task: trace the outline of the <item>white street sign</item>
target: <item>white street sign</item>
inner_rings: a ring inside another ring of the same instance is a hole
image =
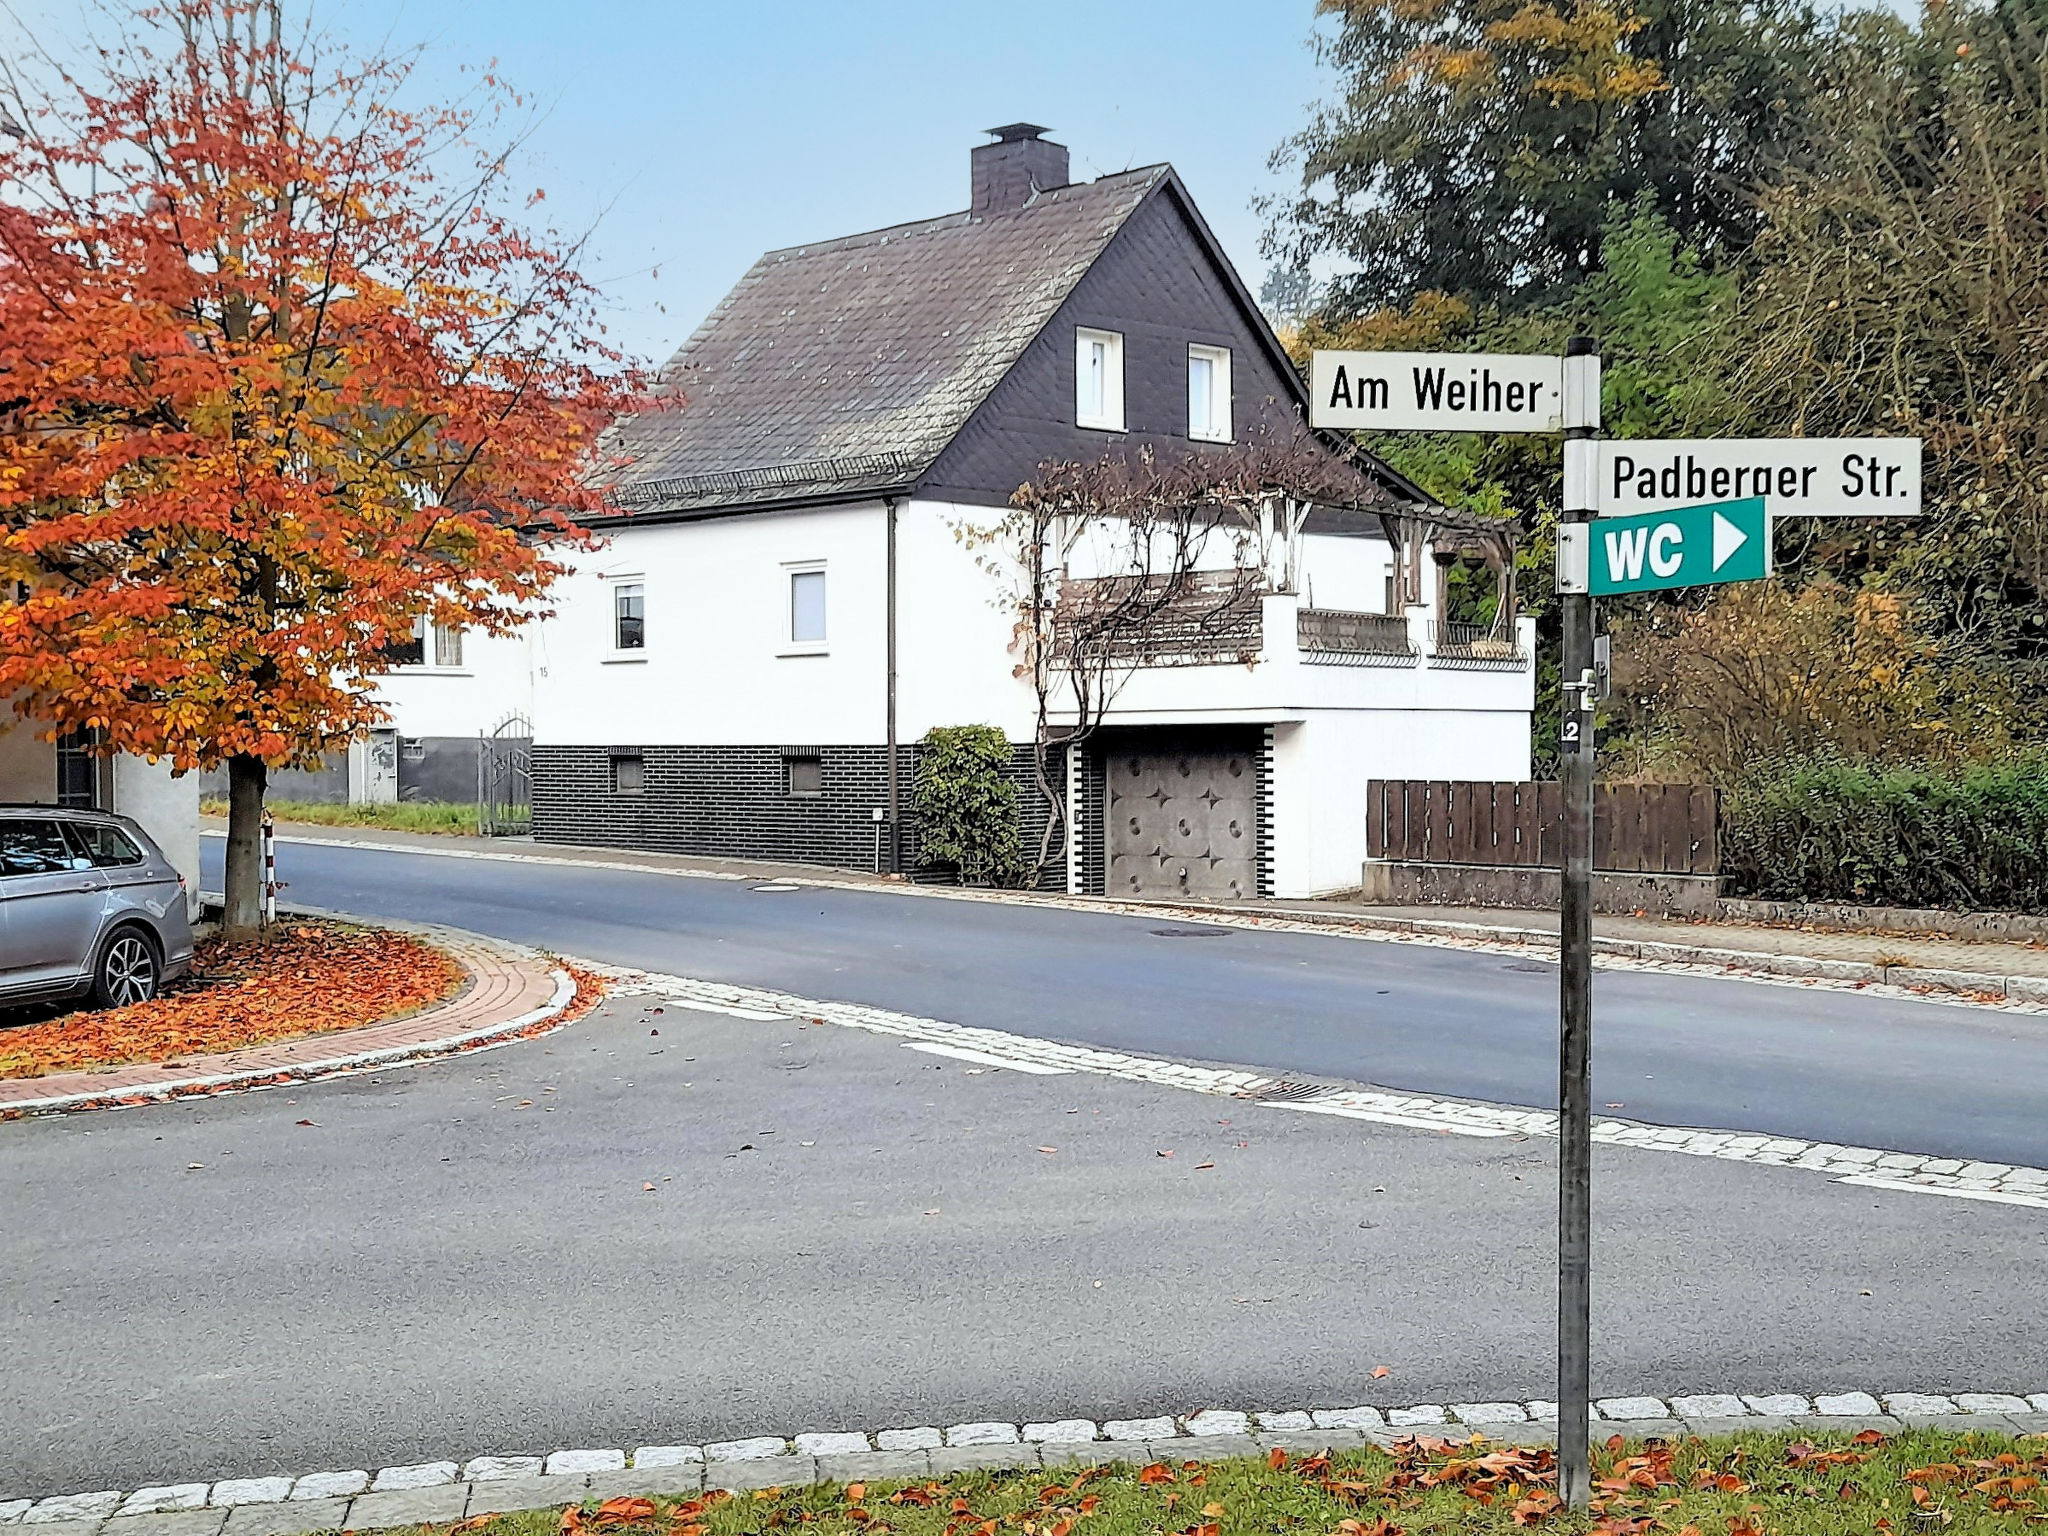
[[[1489,354],[1327,351],[1313,353],[1311,369],[1312,425],[1319,428],[1380,430],[1556,432],[1562,425],[1564,359],[1553,356]]]
[[[1597,506],[1601,516],[1628,515],[1759,496],[1767,499],[1774,518],[1912,515],[1921,512],[1921,441],[1916,438],[1830,439],[1787,438],[1695,441],[1605,440],[1597,443]]]

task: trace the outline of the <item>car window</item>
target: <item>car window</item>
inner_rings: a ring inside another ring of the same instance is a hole
[[[91,861],[69,842],[60,823],[53,819],[16,818],[0,821],[0,875],[26,875],[92,868]]]
[[[144,862],[144,855],[127,834],[118,828],[110,825],[72,822],[66,825],[70,836],[96,868],[110,868],[132,866]]]

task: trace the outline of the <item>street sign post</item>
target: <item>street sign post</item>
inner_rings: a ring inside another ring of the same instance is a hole
[[[1311,424],[1319,429],[1368,430],[1559,432],[1563,403],[1562,358],[1532,355],[1317,351],[1311,357]]]
[[[1773,516],[1855,517],[1913,515],[1921,511],[1921,440],[1914,438],[1825,439],[1787,438],[1683,441],[1657,440],[1610,440],[1597,446],[1598,508],[1603,517],[1760,497],[1769,501]]]
[[[1763,579],[1771,570],[1770,516],[1764,498],[1745,499],[1561,526],[1558,565],[1559,590],[1607,596]]]
[[[1563,432],[1563,488],[1556,565],[1561,634],[1560,764],[1563,795],[1563,864],[1560,906],[1560,1051],[1558,1229],[1558,1451],[1560,1499],[1568,1510],[1590,1507],[1591,939],[1594,703],[1606,693],[1606,657],[1594,633],[1596,597],[1760,579],[1770,574],[1772,516],[1907,516],[1921,511],[1921,442],[1917,439],[1767,439],[1707,441],[1600,440],[1600,358],[1591,338],[1573,337],[1562,356],[1316,351],[1311,361],[1311,424],[1318,429]]]

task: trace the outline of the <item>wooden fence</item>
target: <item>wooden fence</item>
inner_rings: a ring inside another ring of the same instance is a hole
[[[1419,863],[1561,869],[1562,865],[1563,787],[1557,783],[1370,780],[1368,850],[1371,859]],[[1719,873],[1717,837],[1718,795],[1711,787],[1619,784],[1595,788],[1594,867],[1597,871],[1710,875]]]

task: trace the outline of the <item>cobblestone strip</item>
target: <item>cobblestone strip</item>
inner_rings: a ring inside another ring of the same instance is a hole
[[[744,1018],[806,1018],[973,1053],[973,1058],[1030,1072],[1082,1072],[1253,1100],[1282,1086],[1270,1077],[1060,1043],[849,1003],[826,1002],[773,991],[650,973],[613,971],[622,991],[637,990]],[[1933,1193],[2048,1210],[2048,1170],[1875,1148],[1853,1147],[1737,1131],[1672,1128],[1604,1118],[1594,1122],[1594,1140],[1605,1144],[1823,1173],[1839,1182],[1909,1193]],[[1476,1137],[1557,1136],[1557,1115],[1546,1111],[1364,1090],[1339,1090],[1268,1102],[1268,1107]]]
[[[591,860],[528,852],[424,847],[365,839],[285,837],[279,842],[477,860],[536,864],[702,879],[1055,908],[1157,919],[1176,918],[1227,927],[1509,955],[1557,949],[1557,935],[1545,929],[1347,913],[1285,915],[1289,909],[1250,913],[1240,908],[1127,902],[1105,898],[842,879],[828,874],[760,878],[726,871],[657,866],[626,860]],[[2048,977],[1878,964],[1850,960],[1611,937],[1594,938],[1594,965],[1602,969],[1699,976],[2048,1016]]]
[[[404,1018],[295,1041],[98,1072],[74,1072],[0,1082],[0,1116],[10,1117],[154,1102],[196,1094],[290,1082],[376,1068],[477,1047],[525,1032],[564,1011],[577,990],[569,973],[528,948],[452,930],[389,923],[426,936],[461,965],[469,978],[457,996]]]
[[[452,1521],[487,1513],[547,1508],[631,1493],[682,1493],[704,1488],[753,1489],[853,1479],[919,1478],[972,1468],[1051,1467],[1082,1461],[1196,1460],[1391,1443],[1420,1429],[1508,1442],[1543,1443],[1554,1437],[1556,1409],[1549,1401],[1498,1401],[1250,1412],[1220,1409],[1101,1422],[1078,1418],[765,1435],[694,1445],[556,1449],[384,1467],[175,1484],[0,1501],[0,1524],[46,1535],[222,1536],[226,1533],[272,1536]],[[2048,1392],[1938,1394],[1849,1391],[1811,1397],[1790,1393],[1604,1397],[1590,1411],[1604,1430],[1632,1437],[1823,1429],[1896,1431],[1920,1425],[2005,1435],[2048,1434]]]

